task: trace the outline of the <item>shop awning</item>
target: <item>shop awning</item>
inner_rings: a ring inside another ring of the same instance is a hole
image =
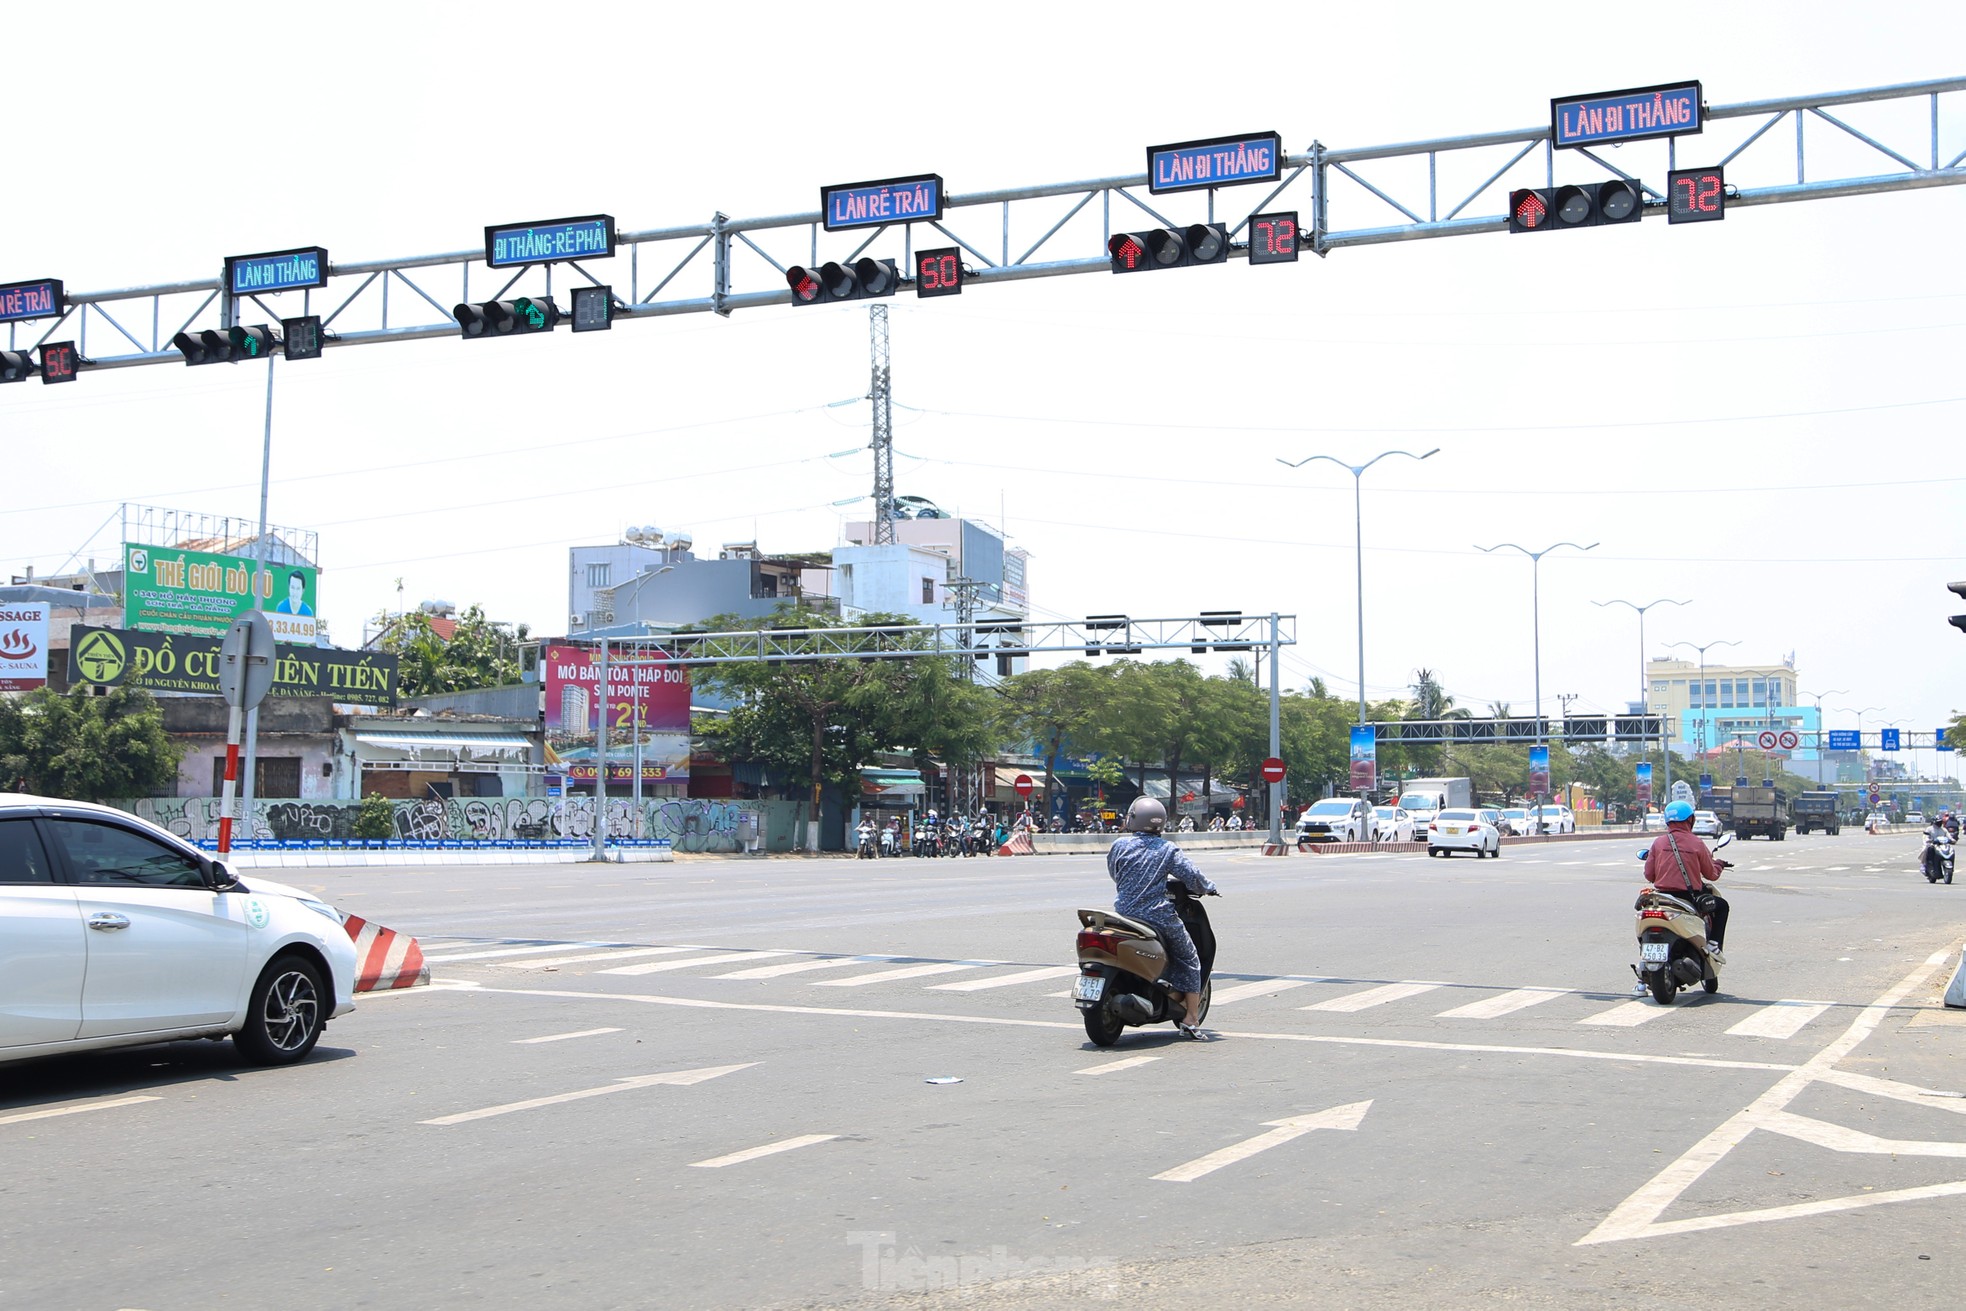
[[[435,755],[455,758],[466,752],[475,755],[518,756],[523,760],[529,753],[531,744],[526,737],[514,734],[432,734],[356,733],[356,742],[365,747],[399,751],[415,755]]]
[[[861,771],[863,794],[896,797],[920,796],[925,790],[926,785],[919,771],[869,768],[862,767]]]

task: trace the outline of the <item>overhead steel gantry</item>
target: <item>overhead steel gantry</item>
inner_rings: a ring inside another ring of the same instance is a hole
[[[1233,238],[1244,233],[1249,215],[1296,204],[1307,247],[1320,255],[1346,247],[1506,231],[1509,188],[1626,179],[1643,187],[1647,219],[1663,216],[1663,174],[1676,166],[1727,166],[1728,209],[1966,184],[1966,77],[1946,79],[1705,107],[1701,135],[1624,143],[1615,162],[1604,148],[1556,149],[1549,125],[1381,146],[1331,150],[1319,143],[1286,157],[1277,183],[1234,190],[1151,195],[1145,174],[947,196],[942,218],[854,232],[824,233],[819,211],[737,220],[718,213],[705,223],[620,232],[612,259],[485,271],[483,247],[408,258],[331,262],[327,286],[315,290],[233,297],[216,276],[101,292],[68,292],[65,315],[8,325],[9,349],[73,338],[88,367],[99,369],[182,362],[169,343],[176,332],[320,313],[332,348],[459,335],[451,306],[519,294],[552,294],[555,282],[612,286],[619,320],[790,304],[785,269],[827,258],[894,257],[907,270],[916,246],[958,246],[974,264],[965,271],[966,290],[1026,279],[1109,271],[1105,240],[1130,225],[1224,222]],[[1867,131],[1849,121],[1851,107],[1899,101],[1890,123]],[[294,241],[330,241],[333,234],[296,231]]]

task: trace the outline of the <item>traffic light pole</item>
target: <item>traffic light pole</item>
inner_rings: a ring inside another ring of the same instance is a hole
[[[274,354],[269,353],[266,358],[267,377],[258,522],[254,546],[254,570],[249,608],[259,609],[265,585],[272,424],[273,416]],[[242,809],[250,837],[255,789],[258,709],[256,703],[245,715],[244,775],[242,799]]]

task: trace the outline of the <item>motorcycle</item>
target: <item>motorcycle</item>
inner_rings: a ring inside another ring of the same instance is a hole
[[[913,841],[912,854],[918,857],[933,857],[939,855],[939,834],[933,827],[923,826],[916,829]]]
[[[891,857],[897,855],[896,844],[896,835],[894,829],[885,827],[880,830],[880,856],[885,857]]]
[[[1954,842],[1949,833],[1943,833],[1937,838],[1928,836],[1926,844],[1921,853],[1921,864],[1922,870],[1929,883],[1943,882],[1950,885],[1953,881],[1955,858]]]
[[[1659,1005],[1671,1005],[1681,987],[1700,985],[1708,995],[1719,992],[1719,962],[1707,948],[1707,920],[1689,895],[1662,891],[1649,885],[1642,891],[1635,904],[1640,961],[1632,967],[1642,989],[1648,989]],[[1715,853],[1735,840],[1730,832],[1710,846]],[[1716,860],[1716,865],[1723,870],[1732,866],[1729,862]],[[1643,861],[1648,853],[1641,850],[1638,857]]]
[[[1125,1027],[1180,1021],[1186,1009],[1172,1002],[1159,978],[1166,965],[1166,948],[1154,926],[1105,909],[1079,908],[1076,912],[1081,927],[1075,942],[1080,973],[1073,990],[1074,1004],[1080,1010],[1088,1039],[1099,1047],[1115,1046]],[[1202,979],[1198,1019],[1206,1019],[1212,994],[1212,970],[1216,944],[1207,913],[1199,901],[1178,878],[1168,878],[1167,891],[1177,913],[1195,945],[1200,961]]]
[[[864,829],[859,831],[859,837],[856,855],[858,859],[874,859],[878,855],[873,829]]]

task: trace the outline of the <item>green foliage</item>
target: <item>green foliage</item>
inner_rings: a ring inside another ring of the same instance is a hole
[[[520,681],[519,648],[529,634],[527,625],[513,626],[488,620],[479,606],[471,606],[456,621],[455,630],[448,641],[438,635],[430,616],[418,610],[395,619],[379,646],[399,657],[399,695],[405,699],[436,693],[505,686]]]
[[[363,839],[387,839],[395,836],[394,813],[391,801],[385,797],[373,795],[362,798],[352,825],[353,836]]]
[[[1103,699],[1105,673],[1080,660],[1058,668],[1031,671],[1007,680],[999,686],[997,718],[1005,740],[1014,743],[1030,742],[1047,761],[1046,793],[1058,785],[1049,772],[1050,764],[1067,751],[1097,751],[1089,732]]]
[[[62,695],[43,687],[20,697],[0,697],[0,785],[48,796],[97,802],[174,792],[176,768],[183,751],[165,733],[162,714],[154,698],[143,690],[116,688],[101,697],[77,693]]]

